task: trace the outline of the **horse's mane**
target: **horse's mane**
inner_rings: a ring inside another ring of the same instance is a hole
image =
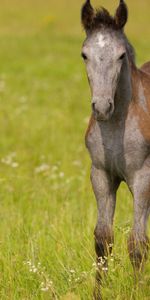
[[[116,24],[114,19],[110,14],[107,9],[106,9],[102,7],[102,8],[96,10],[96,13],[93,20],[92,26],[91,30],[92,28],[93,30],[98,28],[102,26],[106,26],[113,29],[116,29]]]
[[[125,41],[126,46],[126,50],[130,61],[132,64],[133,65],[135,65],[136,61],[136,55],[135,50],[131,43],[129,41],[124,33],[123,34],[124,36],[123,37]]]

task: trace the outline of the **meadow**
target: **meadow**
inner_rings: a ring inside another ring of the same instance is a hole
[[[74,1],[34,0],[21,1],[17,0],[1,0],[0,11],[0,300],[51,300],[55,299],[66,300],[92,300],[95,270],[95,258],[93,232],[95,227],[97,214],[96,203],[90,184],[90,159],[84,144],[84,136],[90,114],[90,93],[82,60],[80,55],[82,42],[85,36],[80,24],[80,8],[83,2],[79,0]],[[150,260],[146,265],[145,269],[139,280],[139,284],[135,285],[132,268],[128,256],[126,243],[133,220],[133,203],[132,198],[125,184],[122,184],[118,192],[114,227],[115,235],[115,244],[113,255],[109,261],[109,273],[102,290],[104,300],[150,300]],[[149,16],[150,4],[149,0],[127,0],[130,12],[130,16],[126,31],[129,38],[136,49],[137,55],[137,64],[140,65],[150,58],[150,35]],[[105,6],[113,12],[119,2],[110,0],[93,0],[93,4]]]

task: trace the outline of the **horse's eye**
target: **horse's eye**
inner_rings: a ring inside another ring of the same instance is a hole
[[[81,55],[84,60],[87,60],[87,56],[83,53]]]
[[[119,60],[123,60],[125,57],[126,53],[123,53],[119,58]]]

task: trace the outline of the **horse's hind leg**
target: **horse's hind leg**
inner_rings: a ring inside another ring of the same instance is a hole
[[[101,299],[100,291],[101,277],[101,272],[106,271],[107,269],[107,263],[106,258],[111,251],[113,242],[114,241],[113,234],[113,220],[115,208],[116,198],[116,191],[119,185],[112,181],[108,174],[103,170],[98,169],[93,166],[91,173],[91,179],[94,192],[96,197],[98,209],[98,218],[97,223],[94,234],[95,234],[95,247],[97,258],[97,268],[98,268],[96,276],[96,280],[95,299]]]
[[[147,221],[149,216],[150,210],[150,160],[148,159],[143,166],[143,168],[137,172],[136,173],[134,177],[132,189],[133,194],[134,198],[134,222],[132,231],[128,241],[128,248],[131,261],[135,271],[138,270],[140,271],[142,268],[146,259],[147,259],[149,244],[149,240],[146,233]]]

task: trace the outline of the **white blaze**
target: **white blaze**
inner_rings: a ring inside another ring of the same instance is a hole
[[[106,42],[105,38],[101,33],[98,37],[98,41],[97,44],[102,48],[105,46],[107,42]]]

